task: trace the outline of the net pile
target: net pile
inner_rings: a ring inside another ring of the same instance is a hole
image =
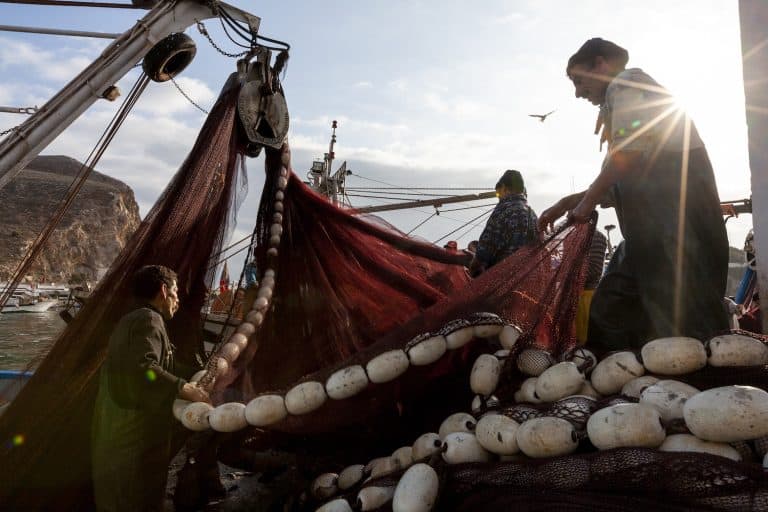
[[[90,424],[98,381],[98,372],[105,356],[109,335],[117,320],[134,306],[127,298],[131,296],[131,277],[137,269],[146,264],[162,264],[178,272],[181,308],[167,329],[178,350],[178,360],[189,361],[202,349],[200,311],[213,279],[208,258],[220,250],[239,198],[245,178],[236,119],[236,106],[239,83],[230,78],[205,123],[188,157],[83,308],[58,338],[30,381],[0,418],[0,502],[6,510],[46,510],[87,508],[92,501],[90,479]]]

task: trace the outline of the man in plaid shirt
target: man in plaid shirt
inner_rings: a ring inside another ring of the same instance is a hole
[[[524,182],[520,173],[515,170],[507,170],[502,176],[496,185],[497,194],[500,199],[498,204],[493,211],[479,240],[476,253],[469,267],[470,274],[474,277],[480,274],[531,241],[538,240],[537,216],[528,205]]]

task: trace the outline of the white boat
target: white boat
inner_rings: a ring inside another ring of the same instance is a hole
[[[46,312],[54,306],[58,304],[58,300],[45,300],[30,304],[20,304],[17,298],[12,297],[8,301],[5,306],[2,307],[2,313],[37,313]]]

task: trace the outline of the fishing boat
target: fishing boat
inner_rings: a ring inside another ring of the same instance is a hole
[[[745,367],[743,354],[755,354],[768,363],[764,338],[740,334],[708,342],[709,354],[701,340],[656,340],[641,356],[628,351],[599,358],[574,344],[573,317],[585,272],[584,258],[596,223],[565,225],[540,245],[525,247],[474,281],[465,274],[465,257],[369,221],[317,193],[293,171],[287,142],[288,112],[278,75],[281,65],[258,40],[258,19],[226,5],[182,0],[161,3],[27,123],[22,131],[0,144],[0,187],[69,122],[141,60],[159,39],[200,19],[217,16],[249,33],[252,47],[222,91],[188,158],[115,264],[0,420],[2,456],[0,500],[12,508],[77,509],[89,499],[88,446],[95,381],[112,325],[127,310],[123,300],[133,271],[149,261],[165,263],[186,277],[182,308],[168,330],[182,352],[201,344],[200,314],[213,280],[211,262],[219,257],[242,158],[264,152],[266,181],[248,251],[260,270],[258,286],[243,302],[244,319],[217,341],[204,369],[193,378],[212,393],[213,404],[175,401],[172,413],[187,430],[220,432],[219,457],[233,465],[260,471],[258,455],[276,449],[302,457],[292,466],[312,474],[311,485],[295,486],[280,498],[294,510],[499,510],[503,509],[766,510],[768,485],[757,451],[768,452],[768,393],[732,384],[768,385],[765,363]],[[182,71],[178,63],[190,58],[188,41],[175,37],[154,51],[148,73],[158,78]],[[644,373],[686,379],[702,390],[659,386],[647,400],[668,400],[657,407],[641,404],[645,383],[629,383]],[[698,433],[704,439],[657,450],[677,429]],[[314,187],[340,190],[328,164]],[[690,403],[683,425],[678,420],[685,401]],[[722,420],[717,410],[733,411]]]
[[[53,307],[58,305],[58,300],[41,300],[37,302],[23,303],[16,297],[11,297],[2,308],[2,314],[13,313],[41,313],[49,311]]]

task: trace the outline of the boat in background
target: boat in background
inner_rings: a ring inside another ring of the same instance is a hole
[[[16,297],[11,297],[2,308],[2,314],[11,313],[39,313],[46,312],[50,309],[58,304],[58,300],[43,300],[36,302],[26,303],[28,304],[23,303]]]

